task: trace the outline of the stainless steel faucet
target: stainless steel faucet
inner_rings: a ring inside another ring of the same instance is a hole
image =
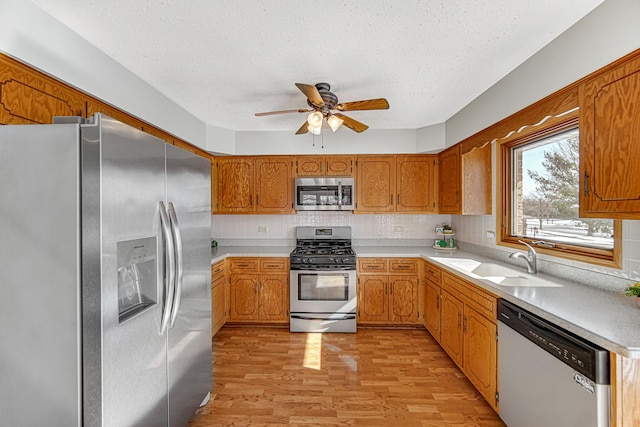
[[[526,262],[527,266],[527,272],[531,274],[537,273],[537,261],[536,252],[532,246],[522,240],[518,240],[518,242],[523,244],[527,246],[529,250],[527,255],[522,252],[515,252],[510,254],[509,257],[514,259],[521,258]]]

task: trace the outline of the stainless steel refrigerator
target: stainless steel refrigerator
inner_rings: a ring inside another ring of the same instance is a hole
[[[89,120],[62,119],[71,123],[44,125],[0,126],[0,424],[27,426],[185,426],[199,405],[208,398],[211,385],[210,234],[210,161],[98,113]]]

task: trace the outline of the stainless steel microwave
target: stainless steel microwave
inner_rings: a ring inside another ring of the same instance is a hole
[[[354,210],[355,202],[355,189],[353,177],[305,177],[305,178],[295,178],[295,206],[296,210]]]

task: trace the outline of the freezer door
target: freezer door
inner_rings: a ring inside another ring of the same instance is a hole
[[[178,261],[182,263],[177,272],[176,297],[168,334],[169,416],[171,426],[185,425],[208,393],[212,384],[211,321],[211,260],[210,241],[211,229],[210,186],[210,162],[206,159],[167,144],[167,205],[175,229]]]
[[[161,232],[159,202],[165,200],[165,142],[104,116],[97,115],[94,124],[81,126],[82,144],[82,210],[83,278],[84,414],[86,426],[162,426],[168,424],[167,378],[166,368],[166,334],[161,334],[161,318],[165,301],[163,236]],[[145,302],[137,306],[137,299]]]
[[[0,232],[0,359],[0,424],[10,426],[81,425],[81,353],[79,234],[79,130],[77,125],[22,125],[18,126],[0,126]]]

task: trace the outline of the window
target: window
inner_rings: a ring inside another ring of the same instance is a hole
[[[620,240],[620,222],[609,219],[579,218],[579,129],[576,117],[543,129],[538,129],[528,135],[502,143],[500,148],[502,171],[502,224],[501,243],[510,245],[522,240],[534,244],[539,252],[610,266],[617,266],[619,256],[616,247],[616,236]]]

